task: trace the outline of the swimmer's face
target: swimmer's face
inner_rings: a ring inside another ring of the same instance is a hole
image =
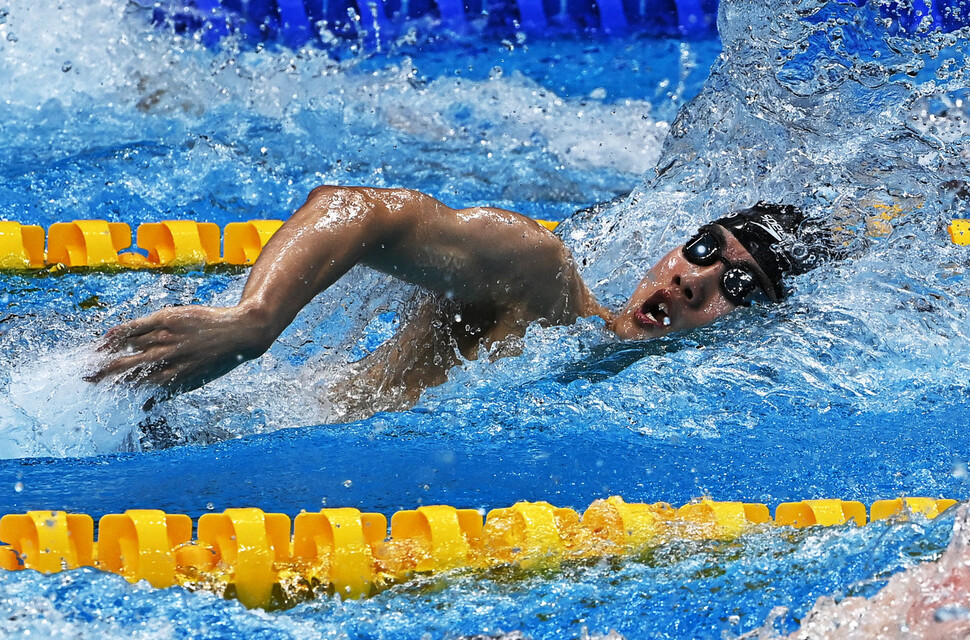
[[[772,292],[770,282],[751,255],[732,234],[718,224],[706,228],[711,230],[719,250],[718,258],[706,266],[695,264],[686,258],[683,245],[674,249],[654,265],[638,285],[627,304],[613,320],[612,328],[622,339],[644,339],[658,337],[669,333],[701,327],[734,310],[739,306],[730,300],[725,292],[724,275],[732,266],[751,273],[756,279],[752,286],[760,292]],[[727,283],[733,286],[738,283],[730,276]]]

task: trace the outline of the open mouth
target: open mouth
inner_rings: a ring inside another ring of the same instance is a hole
[[[658,291],[646,301],[634,312],[634,318],[638,324],[644,327],[666,327],[671,324],[670,311],[670,298],[666,291]]]

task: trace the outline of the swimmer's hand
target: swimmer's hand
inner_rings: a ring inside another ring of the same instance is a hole
[[[98,382],[108,379],[140,385],[147,384],[159,387],[165,395],[172,395],[197,388],[208,382],[225,374],[243,362],[257,357],[266,351],[275,336],[267,337],[254,313],[241,306],[226,308],[199,306],[185,306],[168,308],[108,330],[99,349],[110,355],[97,371],[84,378],[89,382]]]

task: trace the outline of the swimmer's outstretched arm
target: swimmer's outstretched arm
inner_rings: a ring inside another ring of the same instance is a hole
[[[430,196],[411,190],[350,187],[321,187],[314,190],[306,202],[272,237],[253,267],[237,306],[226,308],[191,306],[167,308],[108,331],[103,348],[115,355],[88,379],[94,381],[114,376],[157,384],[172,393],[193,389],[228,372],[242,362],[263,354],[303,307],[357,264],[365,264],[463,303],[491,305],[499,315],[514,316],[517,322],[543,318],[554,323],[570,322],[580,315],[606,314],[584,284],[569,253],[556,236],[528,218],[512,212],[491,208],[451,209]]]

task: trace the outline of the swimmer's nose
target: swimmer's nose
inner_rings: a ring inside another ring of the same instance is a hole
[[[689,270],[674,276],[673,280],[673,284],[680,292],[687,305],[691,307],[699,307],[706,303],[711,293],[711,283],[714,280],[708,272],[709,268],[705,268],[701,271],[695,270]]]

